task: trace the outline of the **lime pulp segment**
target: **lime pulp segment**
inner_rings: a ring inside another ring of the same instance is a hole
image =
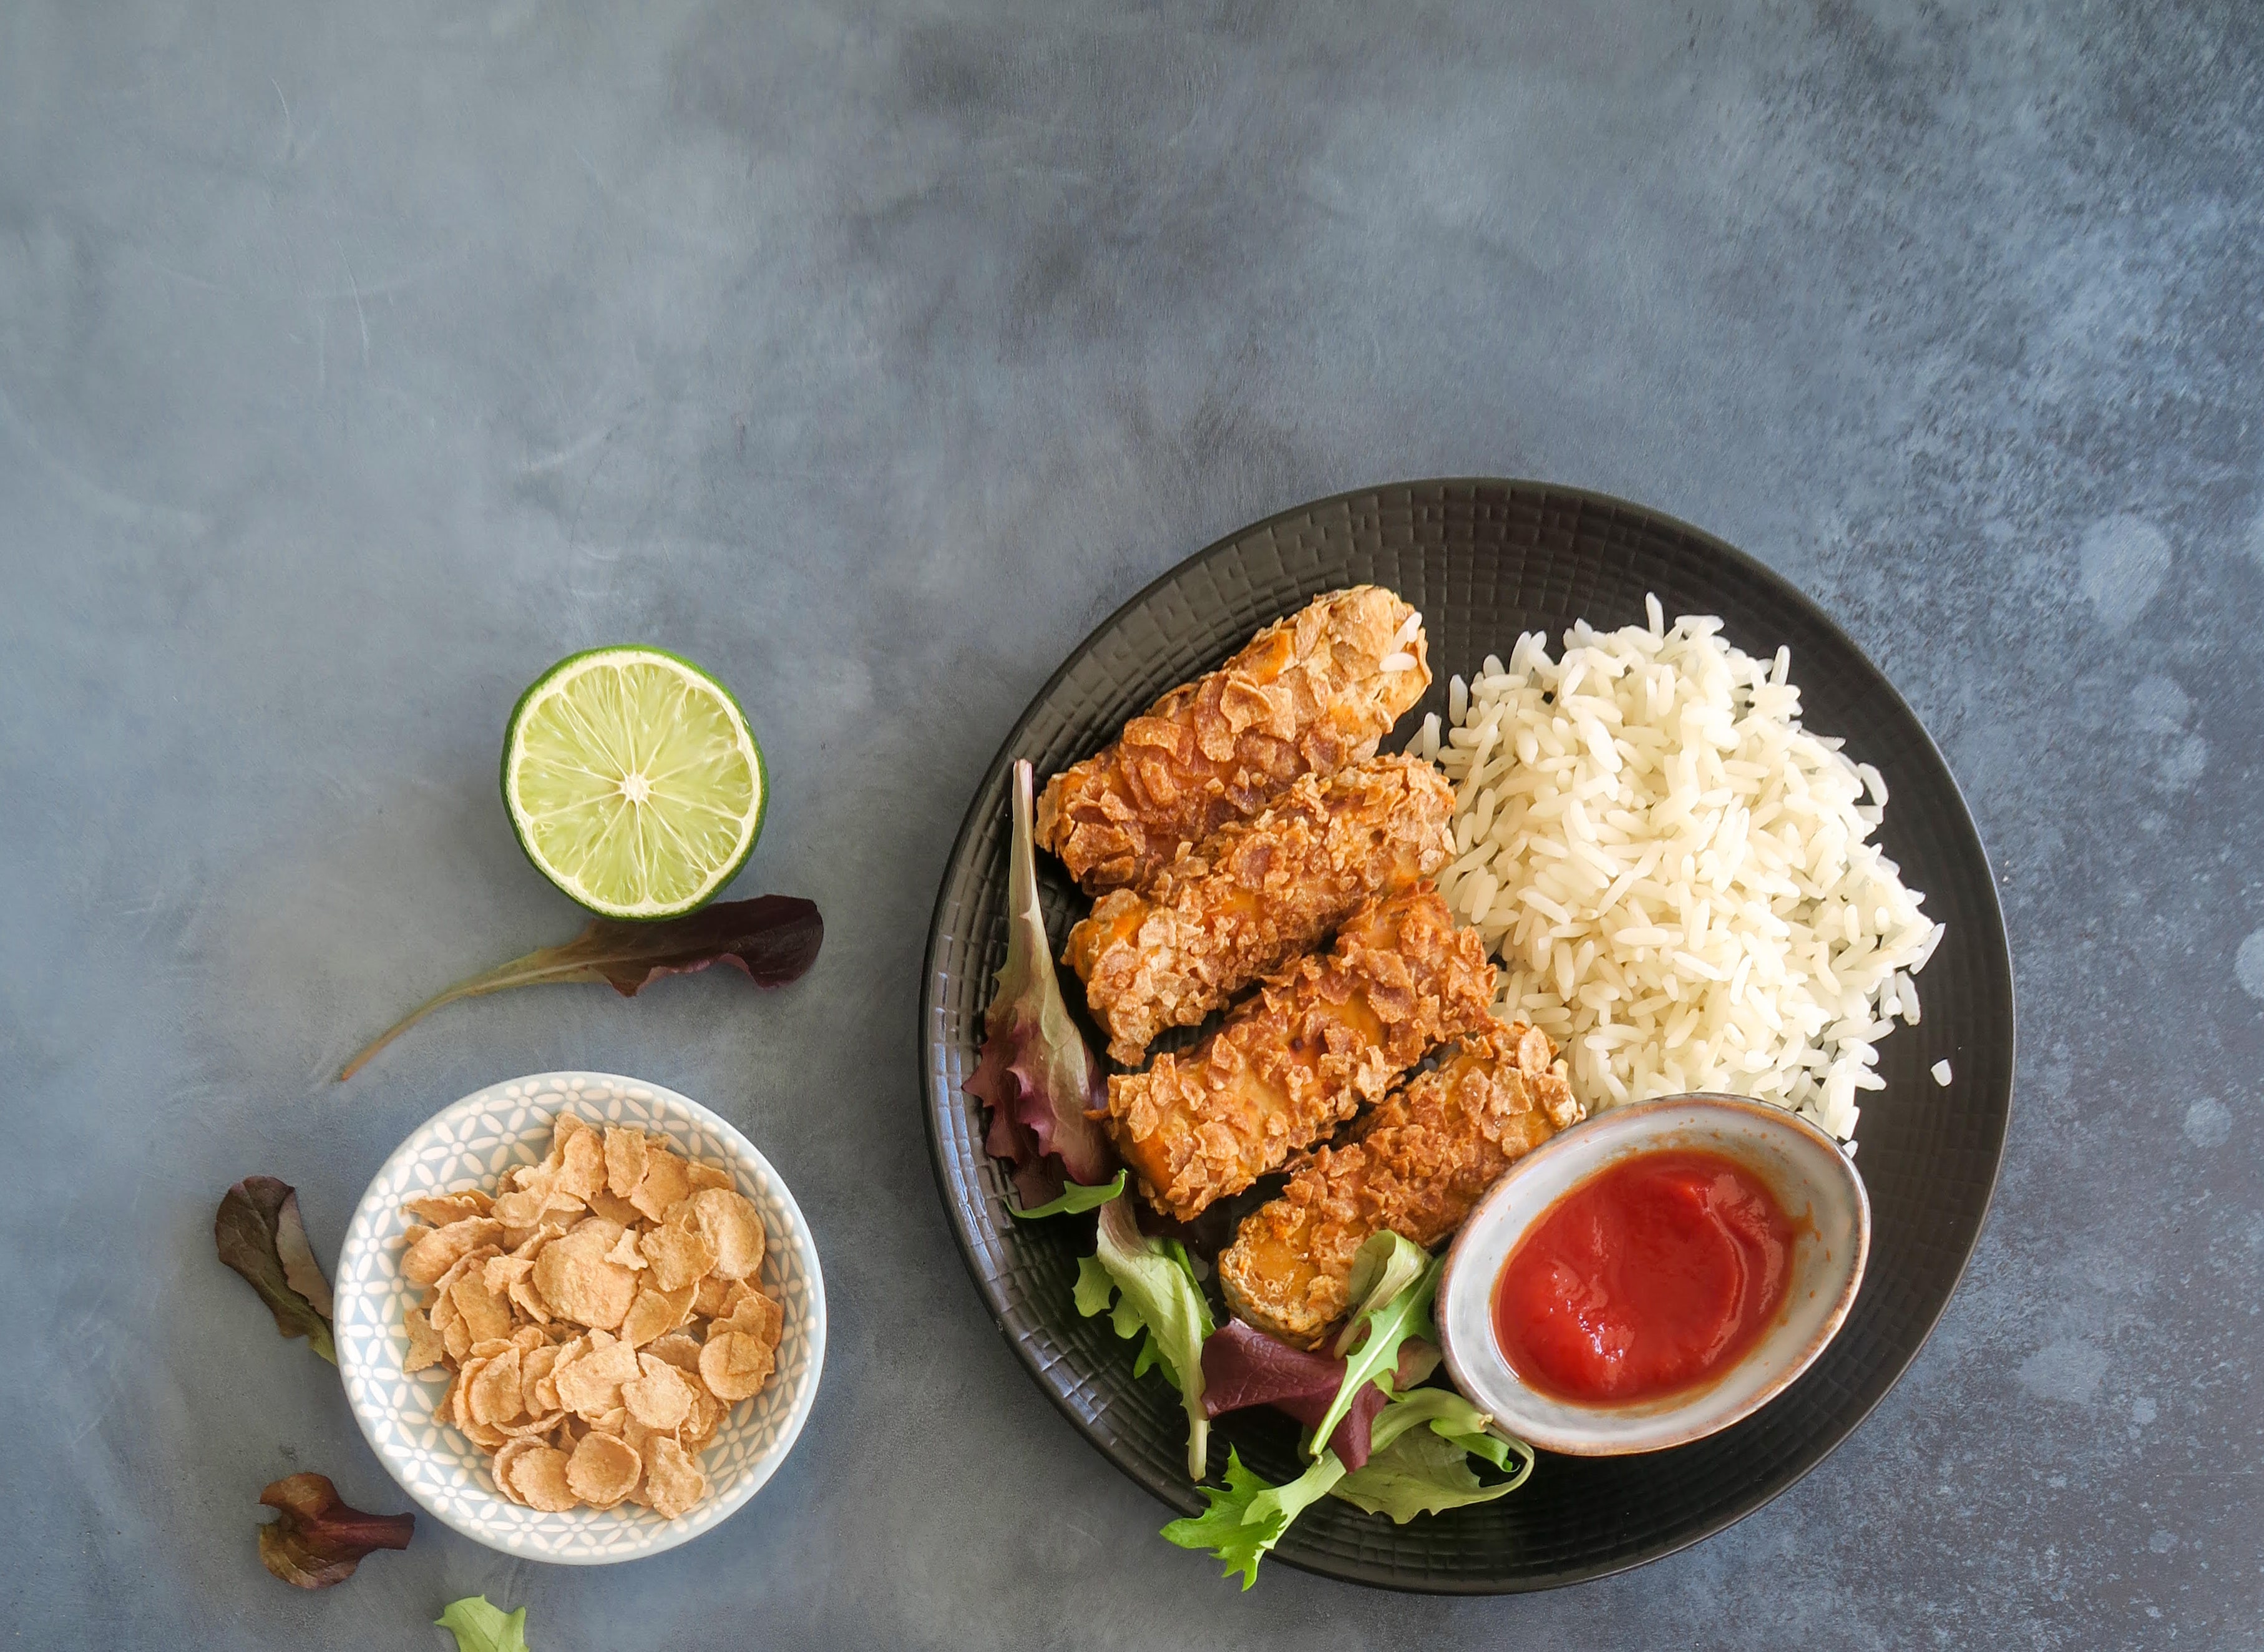
[[[623,918],[661,918],[689,912],[714,895],[742,865],[759,830],[765,798],[762,756],[738,705],[721,683],[689,662],[659,650],[610,647],[562,660],[526,692],[513,716],[504,751],[504,791],[521,844],[536,866],[577,901],[603,914]]]

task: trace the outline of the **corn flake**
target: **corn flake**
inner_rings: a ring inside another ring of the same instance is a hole
[[[577,1443],[566,1466],[568,1487],[584,1502],[597,1509],[612,1508],[628,1496],[642,1477],[642,1463],[639,1452],[612,1432],[592,1431]]]
[[[672,1430],[681,1424],[693,1409],[692,1386],[678,1367],[649,1353],[639,1356],[643,1375],[622,1385],[623,1403],[629,1415],[645,1427],[658,1431]]]
[[[567,1479],[568,1454],[553,1447],[538,1445],[514,1458],[510,1470],[512,1487],[521,1503],[542,1512],[562,1512],[577,1507],[579,1501]]]
[[[711,1271],[722,1279],[735,1281],[745,1278],[760,1266],[764,1252],[763,1231],[758,1213],[751,1202],[733,1190],[709,1187],[690,1195],[689,1202],[700,1231],[715,1251]]]
[[[651,1455],[646,1465],[645,1481],[652,1509],[665,1518],[676,1518],[689,1511],[707,1495],[708,1481],[694,1456],[669,1438],[657,1437],[650,1441]]]

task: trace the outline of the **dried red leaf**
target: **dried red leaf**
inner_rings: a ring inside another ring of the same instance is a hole
[[[413,1515],[374,1516],[352,1509],[341,1501],[331,1481],[318,1473],[301,1473],[272,1482],[261,1492],[260,1503],[279,1510],[279,1519],[258,1527],[261,1561],[277,1577],[297,1587],[312,1590],[333,1586],[352,1575],[361,1559],[379,1549],[403,1550],[409,1546],[416,1525]]]
[[[1107,1182],[1116,1168],[1114,1155],[1092,1114],[1106,1103],[1102,1069],[1066,1008],[1056,975],[1037,893],[1032,821],[1034,781],[1030,764],[1018,761],[1012,780],[1012,828],[1008,892],[1008,949],[985,1019],[985,1039],[978,1066],[963,1088],[990,1109],[985,1151],[1008,1163],[1024,1209],[1058,1196],[1066,1180],[1089,1185]]]
[[[680,918],[647,923],[595,919],[572,942],[528,953],[497,968],[454,985],[414,1010],[354,1057],[337,1075],[349,1079],[396,1037],[435,1009],[460,1000],[526,986],[565,982],[605,982],[627,997],[662,976],[697,972],[719,964],[737,967],[760,987],[776,987],[796,980],[812,966],[823,944],[824,921],[814,902],[801,898],[766,895],[744,900],[715,903]]]
[[[337,1358],[331,1327],[332,1293],[307,1240],[294,1188],[271,1176],[250,1176],[232,1186],[223,1197],[215,1217],[214,1235],[219,1258],[249,1282],[268,1306],[281,1336],[307,1338],[315,1351],[335,1365]]]

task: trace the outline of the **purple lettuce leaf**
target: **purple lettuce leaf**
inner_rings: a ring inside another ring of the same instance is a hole
[[[1310,1430],[1319,1423],[1330,1409],[1346,1377],[1346,1361],[1330,1355],[1297,1349],[1270,1337],[1239,1321],[1230,1321],[1208,1338],[1203,1350],[1204,1408],[1212,1417],[1257,1405],[1269,1405],[1297,1419]],[[1328,1445],[1349,1472],[1365,1467],[1372,1451],[1371,1432],[1375,1416],[1390,1397],[1372,1380],[1362,1386],[1329,1436]],[[1410,1340],[1393,1379],[1400,1393],[1428,1375],[1437,1361],[1428,1345]]]
[[[985,1020],[985,1039],[978,1066],[963,1088],[990,1110],[985,1151],[1011,1164],[1012,1179],[1026,1209],[1057,1197],[1067,1181],[1090,1185],[1107,1182],[1117,1168],[1114,1155],[1092,1114],[1106,1104],[1103,1071],[1069,1012],[1056,975],[1037,892],[1032,825],[1034,775],[1027,761],[1016,762],[1012,791],[1012,828],[1008,895],[1008,950]]]

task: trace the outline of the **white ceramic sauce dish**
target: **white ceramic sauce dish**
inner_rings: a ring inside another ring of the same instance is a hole
[[[1615,1455],[1661,1450],[1704,1437],[1745,1418],[1785,1388],[1816,1360],[1843,1324],[1859,1290],[1870,1241],[1870,1211],[1863,1183],[1846,1153],[1825,1132],[1783,1109],[1741,1097],[1693,1094],[1615,1106],[1559,1135],[1513,1167],[1481,1201],[1454,1242],[1438,1292],[1435,1313],[1445,1361],[1456,1385],[1505,1430],[1542,1449],[1573,1455]],[[1640,1154],[1677,1149],[1719,1153],[1759,1177],[1798,1229],[1784,1304],[1753,1346],[1736,1364],[1696,1386],[1630,1405],[1581,1405],[1556,1399],[1526,1384],[1502,1352],[1494,1327],[1495,1287],[1509,1256],[1535,1224],[1569,1191],[1615,1164]]]

